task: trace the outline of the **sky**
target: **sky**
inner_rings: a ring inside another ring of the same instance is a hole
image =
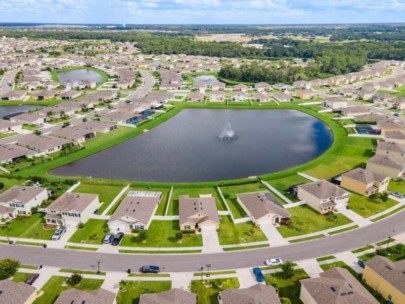
[[[326,23],[360,23],[405,22],[405,0],[0,0],[0,22],[80,23],[129,24],[303,24]]]

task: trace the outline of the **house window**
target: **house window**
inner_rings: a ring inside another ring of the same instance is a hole
[[[185,225],[184,228],[186,230],[191,230],[191,226],[189,225]]]

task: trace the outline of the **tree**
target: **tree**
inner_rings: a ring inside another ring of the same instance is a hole
[[[5,260],[0,260],[0,280],[3,280],[12,277],[17,271],[20,266],[20,262],[16,260],[12,259],[3,259]]]
[[[294,265],[291,261],[287,261],[281,265],[281,268],[283,272],[283,277],[287,279],[291,278],[294,274]]]
[[[67,284],[71,286],[75,286],[78,285],[81,281],[82,280],[82,276],[78,273],[73,273],[66,281]]]

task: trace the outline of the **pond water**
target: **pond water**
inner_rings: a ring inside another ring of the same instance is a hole
[[[94,71],[86,69],[78,69],[76,70],[61,72],[58,73],[58,76],[61,82],[70,81],[76,81],[80,82],[85,81],[94,81],[97,83],[102,82],[103,78],[100,74]]]
[[[42,108],[41,106],[0,106],[0,118],[3,118],[9,116],[15,115],[20,113],[29,112],[29,111]]]
[[[89,176],[103,178],[162,182],[185,182],[212,181],[241,178],[260,175],[287,169],[308,162],[325,152],[333,143],[333,134],[325,124],[313,117],[295,110],[226,110],[188,109],[181,112],[170,120],[147,132],[128,141],[94,155],[53,170],[52,174],[67,176]],[[234,140],[219,140],[223,133],[228,133],[231,127]]]
[[[210,85],[221,82],[214,76],[212,75],[201,75],[192,77],[193,78],[195,82],[205,83]]]

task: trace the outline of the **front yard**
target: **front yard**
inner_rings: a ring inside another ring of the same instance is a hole
[[[146,239],[142,240],[135,235],[125,235],[125,236],[120,246],[143,247],[198,247],[202,246],[202,235],[189,236],[185,236],[180,240],[176,240],[176,234],[180,232],[179,227],[179,221],[161,221],[153,220],[147,232]]]
[[[281,233],[283,237],[291,237],[296,236],[303,235],[324,230],[340,226],[351,223],[351,220],[347,218],[341,214],[336,214],[333,216],[322,215],[317,212],[311,208],[307,206],[298,206],[287,210],[291,213],[292,227],[282,226],[278,227],[279,232]]]
[[[191,283],[191,292],[196,293],[198,297],[198,304],[218,304],[218,294],[222,291],[226,289],[233,288],[239,288],[240,284],[237,278],[230,278],[226,279],[217,279],[201,282],[201,280],[193,280]]]
[[[139,304],[140,296],[145,293],[158,293],[172,289],[171,288],[171,282],[169,281],[124,281],[120,284],[120,288],[117,297],[117,304]]]
[[[69,240],[69,242],[77,243],[92,244],[102,244],[103,239],[109,231],[108,225],[106,220],[89,219],[85,224],[84,228],[77,230]]]
[[[262,241],[266,241],[267,239],[261,230],[255,226],[252,222],[249,222],[237,224],[233,224],[229,216],[221,216],[221,223],[218,231],[218,235],[219,241],[221,245],[238,244],[256,242]]]
[[[373,200],[369,198],[353,193],[351,193],[349,204],[350,209],[351,209],[360,215],[364,217],[369,217],[392,207],[399,203],[389,198],[387,202],[381,202],[378,200]]]

